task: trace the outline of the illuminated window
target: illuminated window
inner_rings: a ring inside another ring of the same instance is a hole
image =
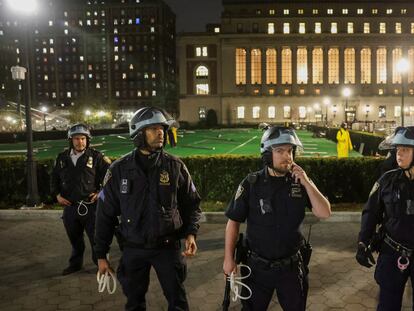
[[[236,51],[236,84],[246,84],[246,54],[247,54],[245,49],[237,48]]]
[[[312,83],[315,84],[322,84],[323,82],[323,52],[322,48],[314,48],[312,52]]]
[[[289,34],[290,32],[290,23],[283,23],[283,33],[285,34]]]
[[[269,89],[269,95],[274,95],[275,91],[274,89]]]
[[[208,50],[206,46],[203,46],[202,49],[202,56],[207,57],[208,55]]]
[[[243,106],[238,106],[237,109],[237,118],[240,119],[244,119],[245,117],[245,107]]]
[[[394,106],[394,117],[399,118],[401,117],[401,106]]]
[[[393,12],[393,10],[391,9],[387,9],[386,12],[386,14],[392,14]]]
[[[411,34],[414,34],[414,23],[411,23],[411,28],[410,26],[411,32],[410,30]]]
[[[71,98],[72,96],[71,92],[67,92],[67,98]]]
[[[275,106],[269,106],[268,109],[268,118],[270,118],[271,119],[276,117],[276,110]]]
[[[198,66],[196,70],[196,78],[205,78],[209,76],[209,71],[207,67],[203,66]]]
[[[414,65],[414,48],[410,48],[409,50],[408,48],[408,62],[410,65],[410,71],[409,69],[407,73],[408,77],[408,83],[414,83],[414,70],[412,70],[412,66]]]
[[[196,94],[199,95],[208,95],[209,93],[209,84],[205,83],[200,83],[196,84]]]
[[[47,81],[48,81],[48,75],[44,75],[44,80]]]
[[[377,15],[378,13],[378,9],[372,9],[372,13],[373,15]]]
[[[336,48],[330,48],[328,52],[328,83],[331,84],[338,84],[339,82],[339,50]]]
[[[379,118],[385,118],[386,116],[386,106],[379,106],[378,115]]]
[[[276,71],[277,67],[276,60],[276,55],[277,53],[275,49],[267,49],[266,52],[266,84],[276,84]]]
[[[268,34],[274,34],[275,32],[274,23],[268,23]]]
[[[206,46],[202,46],[204,47],[196,47],[196,56],[199,57],[203,56],[204,57],[208,56],[208,52],[206,51],[208,51]]]
[[[300,24],[299,22],[299,33],[301,34],[305,34],[306,30],[306,28],[305,23],[301,22]]]
[[[214,30],[215,33],[220,33],[220,27],[215,27]]]
[[[381,22],[380,25],[379,33],[384,34],[386,33],[386,24],[385,22]]]
[[[308,82],[308,77],[307,58],[307,52],[306,48],[298,48],[297,53],[297,83],[299,84],[304,83],[302,84],[307,84]]]
[[[256,119],[260,117],[260,107],[258,106],[254,106],[252,109],[252,116],[255,120]]]
[[[404,15],[407,13],[407,9],[401,9],[401,14]]]
[[[337,29],[337,23],[335,22],[331,22],[331,33],[333,34],[337,34],[338,30]]]
[[[199,107],[199,118],[200,120],[205,119],[206,119],[206,107]]]
[[[363,32],[366,34],[370,33],[370,23],[366,22],[365,24],[364,22],[364,28]]]
[[[284,88],[284,95],[289,95],[290,93],[290,89],[286,88],[285,90]]]
[[[400,60],[402,57],[402,49],[400,48],[396,48],[392,50],[392,84],[401,83],[401,75],[398,71],[397,69],[397,65]]]
[[[360,9],[357,9],[357,14],[360,15],[364,13],[364,10],[362,8],[358,8]]]
[[[321,22],[316,22],[315,25],[315,33],[320,34],[322,32],[321,29]]]
[[[332,15],[333,13],[333,9],[327,9],[327,13],[328,15]]]
[[[285,47],[282,51],[281,59],[282,58],[281,62],[282,69],[281,71],[282,75],[282,79],[281,83],[284,84],[292,84],[292,53],[290,49]]]
[[[377,65],[377,84],[383,84],[387,83],[387,52],[386,48],[378,48],[377,51],[376,61]]]
[[[347,15],[348,13],[348,9],[342,9],[342,13],[343,15]]]
[[[313,9],[312,12],[315,16],[316,15],[319,13],[318,10],[319,9]]]
[[[283,9],[284,15],[289,15],[289,9],[284,9],[284,11]]]
[[[349,83],[354,84],[355,82],[355,50],[352,48],[346,48],[344,51],[344,69],[345,73],[344,78],[344,83],[347,84]]]
[[[291,118],[291,107],[289,106],[284,106],[283,109],[283,116],[286,120],[287,119]]]
[[[307,114],[307,110],[305,106],[300,106],[298,107],[299,117],[301,119],[305,119]]]
[[[269,15],[275,15],[275,10],[274,9],[270,9],[269,11]]]
[[[401,34],[402,32],[402,27],[400,22],[396,22],[398,23],[395,23],[395,33],[397,34]]]
[[[261,78],[261,50],[259,49],[253,49],[251,52],[251,80],[252,84],[260,84],[262,83]]]
[[[350,33],[354,33],[354,23],[352,22],[348,22],[347,25],[347,32]]]
[[[370,84],[371,82],[371,51],[369,48],[365,48],[361,50],[361,82],[362,84],[366,83]]]

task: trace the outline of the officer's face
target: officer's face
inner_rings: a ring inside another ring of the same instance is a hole
[[[399,166],[400,167],[404,169],[409,168],[410,165],[413,159],[414,153],[414,148],[403,146],[397,146],[397,151],[396,156],[397,162]]]
[[[154,125],[145,129],[145,133],[147,145],[149,146],[150,151],[154,151],[159,149],[163,147],[164,137],[164,130],[163,126],[159,125]]]
[[[293,147],[290,145],[281,145],[272,149],[272,153],[273,167],[276,172],[281,174],[285,174],[289,172],[291,168],[293,161]]]
[[[84,135],[74,135],[72,138],[72,142],[74,150],[77,152],[81,152],[85,150],[86,149],[87,141],[87,137]]]

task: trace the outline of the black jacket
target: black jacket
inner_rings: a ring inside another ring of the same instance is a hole
[[[102,182],[109,165],[100,152],[91,148],[87,148],[84,153],[77,161],[76,166],[74,166],[70,156],[70,148],[64,151],[58,155],[51,175],[51,193],[54,198],[59,194],[73,204],[74,204],[78,201],[88,199],[89,194],[100,191]]]
[[[161,151],[155,165],[148,170],[148,175],[145,174],[136,157],[139,150],[135,150],[112,164],[105,177],[104,186],[99,195],[96,222],[95,250],[98,258],[105,258],[113,237],[115,228],[118,224],[118,216],[120,216],[120,224],[118,230],[125,244],[131,244],[144,247],[151,245],[155,245],[166,237],[177,239],[184,237],[190,234],[197,234],[201,212],[199,207],[200,199],[186,167],[180,159]]]
[[[414,181],[409,180],[402,169],[398,168],[387,172],[375,183],[372,189],[367,202],[363,209],[361,223],[361,230],[359,234],[359,241],[363,242],[368,245],[375,231],[377,224],[383,224],[385,232],[394,240],[411,248],[414,248]]]

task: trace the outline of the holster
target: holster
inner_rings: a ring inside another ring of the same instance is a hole
[[[299,250],[304,264],[307,268],[309,265],[312,253],[312,246],[309,242],[305,241],[304,242],[300,248]]]

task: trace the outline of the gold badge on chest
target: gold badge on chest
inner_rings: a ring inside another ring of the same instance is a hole
[[[170,185],[169,181],[170,181],[168,172],[164,170],[163,169],[160,173],[160,184],[163,185]]]
[[[93,166],[93,157],[90,156],[89,158],[88,156],[87,167],[92,168]]]

